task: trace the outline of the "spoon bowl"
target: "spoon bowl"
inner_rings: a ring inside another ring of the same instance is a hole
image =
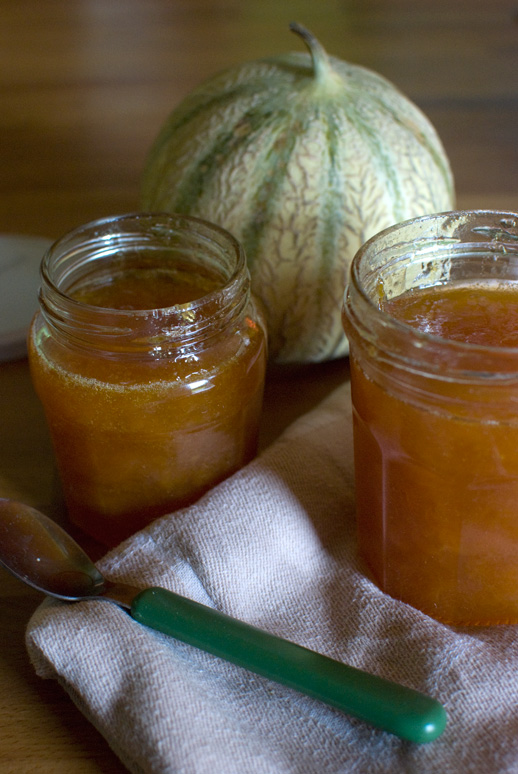
[[[0,564],[21,580],[40,591],[65,601],[74,601],[102,594],[105,589],[105,580],[92,561],[72,537],[52,520],[33,508],[5,498],[0,498]]]
[[[277,682],[286,685],[411,742],[430,742],[439,736],[445,728],[447,718],[443,707],[438,701],[412,689],[367,673],[268,633],[216,610],[162,588],[139,589],[105,579],[81,547],[56,523],[32,507],[0,497],[0,565],[24,582],[48,595],[70,602],[101,600],[112,602],[126,609],[137,622],[199,648]]]

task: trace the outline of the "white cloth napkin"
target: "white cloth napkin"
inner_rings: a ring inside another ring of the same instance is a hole
[[[249,466],[213,490],[193,507],[160,519],[104,558],[98,566],[110,577],[140,585],[160,585],[335,658],[425,692],[444,702],[450,720],[439,740],[425,745],[411,745],[295,692],[144,627],[119,608],[104,602],[83,602],[72,605],[46,600],[33,616],[28,628],[26,645],[39,675],[58,680],[90,721],[101,731],[129,771],[150,774],[389,774],[405,772],[448,774],[518,772],[518,640],[515,626],[459,630],[438,623],[410,607],[387,597],[367,578],[356,555],[350,398],[346,385],[289,428],[284,435]]]

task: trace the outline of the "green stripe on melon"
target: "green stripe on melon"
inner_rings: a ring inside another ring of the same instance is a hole
[[[151,149],[142,180],[142,205],[145,210],[179,212],[201,217],[225,227],[242,241],[248,258],[253,290],[265,306],[272,358],[279,362],[308,362],[344,356],[349,350],[341,325],[341,303],[350,263],[359,246],[376,232],[396,222],[428,213],[452,209],[454,205],[453,183],[449,162],[436,132],[422,112],[385,79],[367,69],[327,56],[313,36],[297,25],[291,25],[310,47],[310,54],[294,53],[244,64],[220,74],[200,86],[173,111]]]

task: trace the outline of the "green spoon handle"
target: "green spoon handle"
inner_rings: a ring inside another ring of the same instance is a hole
[[[411,742],[422,743],[432,741],[442,733],[446,724],[446,714],[442,705],[434,699],[416,691],[357,669],[261,630],[201,604],[161,588],[149,588],[139,593],[132,602],[131,613],[134,619],[147,626],[324,702],[362,720]]]

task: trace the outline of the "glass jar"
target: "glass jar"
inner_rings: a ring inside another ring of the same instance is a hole
[[[384,311],[384,301],[416,289],[465,285],[472,293],[492,282],[501,288],[518,289],[518,215],[503,212],[469,211],[433,215],[401,223],[376,235],[361,248],[354,259],[344,303],[343,324],[350,343],[359,550],[382,590],[444,622],[466,625],[518,622],[518,347],[488,346],[445,338],[417,329]],[[517,310],[510,321],[518,331]]]
[[[40,312],[34,318],[29,336],[29,357],[33,383],[44,408],[53,443],[67,511],[72,522],[104,545],[114,545],[159,516],[186,505],[249,461],[256,453],[266,360],[265,330],[262,316],[250,294],[250,281],[243,248],[229,233],[210,223],[184,216],[143,213],[105,219],[82,226],[55,242],[43,258],[41,270]]]

